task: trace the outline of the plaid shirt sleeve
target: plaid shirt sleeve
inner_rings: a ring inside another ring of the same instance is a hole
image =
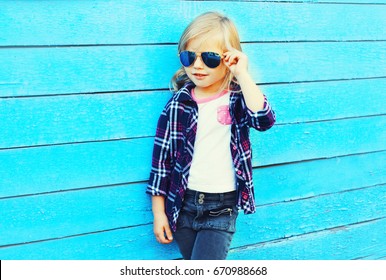
[[[153,195],[160,195],[167,196],[170,184],[171,163],[170,150],[170,131],[169,120],[166,107],[161,114],[159,118],[155,137],[154,144],[152,160],[152,166],[151,170],[150,177],[146,191],[146,193]]]
[[[252,127],[258,130],[259,131],[265,131],[272,127],[274,124],[276,120],[275,114],[271,107],[271,106],[266,97],[265,95],[264,98],[264,109],[256,112],[253,112],[246,107],[245,101],[244,100],[244,105],[247,109],[246,119],[248,123],[248,126]]]

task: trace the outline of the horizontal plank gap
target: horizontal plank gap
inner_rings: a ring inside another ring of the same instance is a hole
[[[283,1],[277,0],[279,1],[271,0],[273,1],[245,0],[237,0],[240,2],[261,3],[283,4],[303,4],[324,5],[377,5],[379,6],[386,5],[386,3],[373,3],[353,2],[333,2],[335,1],[327,2],[323,2],[305,1],[307,0],[301,1]],[[219,1],[217,0],[185,0],[183,1],[190,2],[202,2]],[[235,0],[233,0],[220,0],[223,2],[231,2]]]
[[[367,255],[359,257],[358,257],[351,260],[358,260],[367,259],[371,257],[373,255]]]
[[[125,93],[138,92],[149,92],[164,91],[168,91],[171,89],[167,88],[159,88],[157,89],[150,89],[132,90],[128,90],[110,91],[90,92],[70,93],[54,94],[34,95],[30,95],[10,96],[0,96],[0,100],[3,99],[21,99],[36,98],[57,97],[73,96],[92,95],[115,94]]]
[[[276,85],[295,84],[302,84],[315,83],[334,82],[343,82],[347,81],[366,80],[385,79],[386,77],[386,76],[380,76],[376,77],[366,77],[354,78],[340,79],[336,79],[316,80],[312,80],[306,81],[308,80],[301,81],[281,82],[276,82],[262,83],[257,84],[259,85]]]
[[[79,188],[72,188],[68,189],[51,191],[27,194],[19,195],[8,196],[0,197],[0,200],[11,199],[16,199],[26,197],[30,197],[44,195],[48,195],[53,194],[70,192],[79,191],[83,191],[93,189],[107,188],[116,187],[126,186],[138,184],[148,182],[146,181],[133,181],[131,182],[126,182],[113,184],[103,185],[92,186]]]
[[[143,224],[139,224],[132,226],[119,227],[115,228],[107,229],[96,231],[79,234],[70,235],[61,237],[43,239],[26,242],[18,243],[3,245],[0,246],[0,249],[5,248],[19,246],[32,244],[37,243],[53,241],[57,240],[61,240],[71,238],[84,236],[102,233],[132,228],[143,226],[147,226],[153,223],[145,223]]]
[[[336,192],[330,192],[316,195],[312,196],[298,198],[294,199],[286,200],[280,202],[268,203],[264,204],[256,205],[256,208],[262,207],[266,207],[272,205],[276,205],[286,203],[293,203],[291,202],[306,200],[315,198],[320,197],[336,194],[340,194],[344,193],[351,192],[368,189],[386,186],[386,181],[385,183],[377,184],[369,186],[362,187],[345,190],[340,191]]]
[[[136,139],[141,139],[152,138],[155,136],[137,136],[139,137],[117,138],[101,140],[96,140],[82,141],[62,143],[48,144],[35,145],[27,146],[16,146],[10,147],[0,148],[0,152],[5,150],[28,149],[32,148],[51,147],[58,146],[73,145],[82,144],[99,143],[119,141],[124,141]],[[369,115],[349,117],[331,119],[321,120],[313,120],[301,122],[294,122],[277,124],[277,126],[292,125],[315,123],[329,122],[328,123],[337,121],[354,119],[358,119],[378,117],[386,116],[386,114],[377,114],[373,115]],[[271,164],[266,166],[272,166]],[[310,159],[313,160],[315,159]]]
[[[353,43],[357,43],[370,42],[368,43],[377,42],[386,42],[386,39],[380,39],[374,40],[364,39],[362,40],[300,40],[282,41],[278,40],[274,41],[244,41],[240,43],[245,44],[287,44],[306,43]]]
[[[92,95],[115,94],[137,92],[135,93],[146,92],[171,91],[169,88],[158,88],[156,89],[141,89],[129,90],[109,91],[87,92],[70,93],[54,94],[30,95],[8,96],[0,96],[0,100],[3,99],[18,99],[37,98],[56,97],[73,96]],[[378,76],[374,77],[364,77],[345,79],[333,79],[301,81],[278,82],[258,83],[256,84],[261,86],[278,85],[304,84],[316,83],[335,82],[357,81],[364,80],[371,80],[386,79],[386,76]]]
[[[256,168],[268,168],[278,166],[290,165],[302,163],[317,161],[330,159],[335,158],[342,158],[347,157],[364,155],[371,154],[386,152],[386,150],[375,150],[377,151],[373,151],[361,153],[355,153],[343,155],[336,156],[330,157],[313,158],[313,159],[302,160],[289,162],[281,163],[274,164],[262,165]]]
[[[114,184],[100,185],[78,188],[74,188],[44,192],[32,193],[20,195],[16,195],[0,197],[0,201],[7,199],[16,199],[26,197],[30,197],[44,195],[77,191],[81,191],[93,189],[106,188],[116,187],[127,186],[138,184],[146,184],[148,180],[143,180],[139,181],[125,182]],[[327,160],[333,158],[342,158],[358,156],[386,152],[386,150],[381,150],[377,151],[373,151],[364,153],[357,153],[345,155],[337,156],[329,158],[321,158],[305,160],[300,161],[277,164],[255,167],[252,169],[271,168],[269,167],[280,166],[291,165],[308,162],[313,162],[323,160]],[[274,204],[291,202],[299,200],[303,200],[315,197],[329,195],[336,193],[341,193],[351,191],[382,186],[385,185],[382,183],[380,184],[372,185],[343,191],[327,193],[319,195],[285,201],[257,205],[257,207],[263,207]]]
[[[0,46],[0,49],[24,49],[30,48],[34,49],[43,48],[85,48],[106,47],[115,47],[136,46],[163,46],[178,45],[178,43],[171,43],[165,42],[167,43],[152,43],[130,44],[89,44],[67,45],[64,44],[60,45],[6,45]]]
[[[141,137],[121,138],[102,140],[83,141],[75,142],[62,143],[50,144],[35,145],[29,146],[9,147],[5,148],[0,148],[0,151],[5,150],[25,149],[36,148],[49,147],[60,146],[73,145],[82,144],[101,143],[110,142],[121,141],[125,141],[135,139],[141,139],[152,138],[155,136],[141,136]]]
[[[353,117],[344,117],[331,119],[319,120],[313,120],[300,122],[300,121],[284,123],[276,124],[276,126],[292,125],[296,124],[300,124],[317,123],[321,123],[325,122],[336,121],[352,119],[368,118],[375,117],[381,117],[386,115],[386,114],[375,114],[373,115],[366,115],[360,116],[360,115]]]
[[[67,45],[64,44],[60,45],[0,45],[0,49],[26,49],[55,48],[84,48],[107,47],[118,47],[141,46],[169,46],[178,45],[178,43],[172,42],[164,42],[162,43],[152,43],[118,44],[89,44]],[[308,43],[312,44],[313,43],[363,43],[382,42],[386,42],[386,39],[380,39],[374,40],[364,39],[362,40],[299,40],[283,41],[279,40],[269,41],[241,41],[241,44],[287,44]]]

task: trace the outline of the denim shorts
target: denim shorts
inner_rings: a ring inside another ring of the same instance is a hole
[[[174,236],[184,259],[225,259],[227,255],[233,235],[236,230],[236,219],[238,215],[238,210],[236,206],[236,191],[225,193],[209,193],[187,190],[185,194],[184,200],[177,223],[177,229]]]

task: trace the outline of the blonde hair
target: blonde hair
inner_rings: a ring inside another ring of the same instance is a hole
[[[198,38],[202,41],[215,35],[220,34],[222,35],[222,39],[219,43],[222,48],[226,51],[233,49],[236,49],[242,52],[239,36],[236,28],[232,21],[227,17],[217,12],[207,12],[195,18],[186,28],[182,34],[178,44],[178,53],[179,53],[185,50],[187,45],[190,40]],[[175,73],[171,80],[171,85],[174,91],[177,91],[183,87],[187,82],[191,82],[182,65]],[[227,89],[231,87],[232,82],[237,83],[236,79],[228,69],[224,82],[223,87]]]

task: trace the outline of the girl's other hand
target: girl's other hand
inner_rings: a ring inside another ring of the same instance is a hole
[[[240,75],[246,73],[244,72],[248,72],[248,57],[242,52],[238,50],[234,49],[226,52],[225,51],[223,61],[224,59],[224,63],[229,69],[236,78]]]
[[[158,214],[154,214],[154,224],[153,228],[154,234],[158,242],[162,244],[168,244],[172,242],[173,240],[172,232],[171,232],[167,217],[165,213],[156,213]]]

